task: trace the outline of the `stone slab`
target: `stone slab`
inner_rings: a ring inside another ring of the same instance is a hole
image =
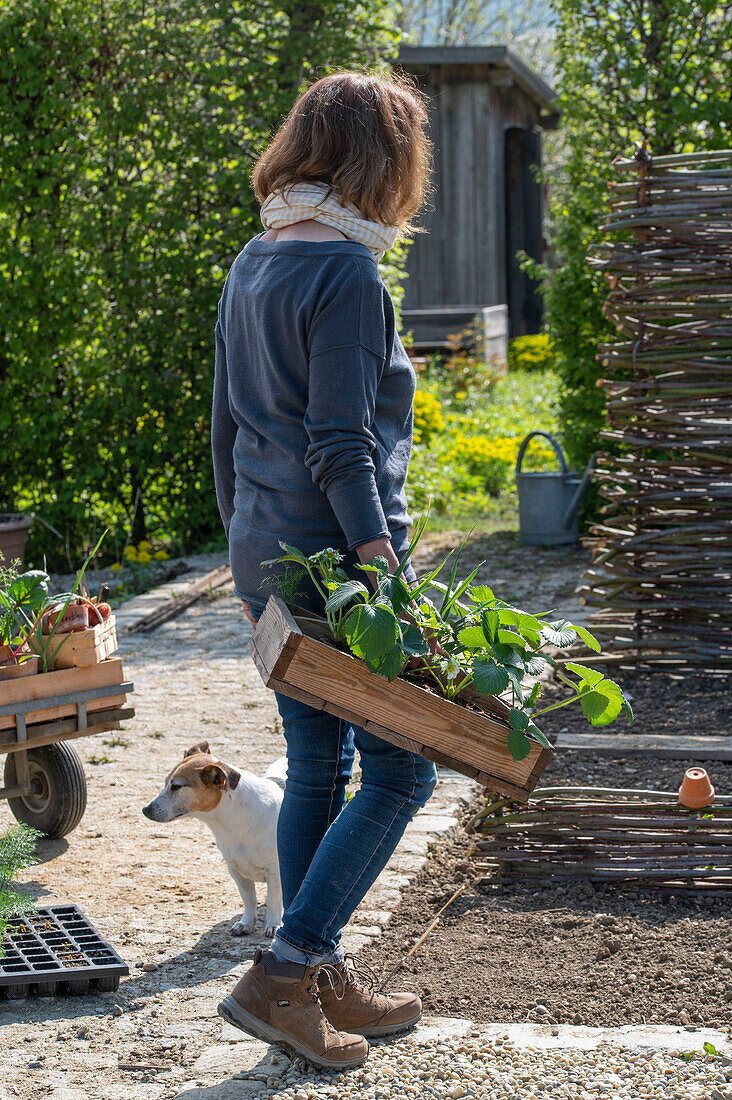
[[[479,1035],[485,1039],[487,1047],[508,1041],[517,1047],[528,1047],[543,1049],[591,1050],[610,1045],[636,1051],[657,1051],[676,1052],[701,1051],[704,1043],[711,1043],[720,1054],[732,1056],[732,1040],[729,1035],[715,1029],[702,1027],[690,1029],[672,1025],[629,1025],[605,1028],[576,1025],[559,1025],[520,1023],[499,1023],[495,1024],[475,1024],[468,1029],[472,1035]],[[421,1040],[423,1028],[433,1026],[433,1018],[424,1017],[415,1035]],[[450,1019],[438,1018],[439,1036],[447,1034],[443,1029],[449,1025]],[[467,1021],[459,1021],[460,1026]]]

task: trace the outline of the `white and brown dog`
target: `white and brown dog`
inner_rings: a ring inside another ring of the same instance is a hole
[[[163,790],[141,812],[152,821],[167,822],[186,815],[197,817],[209,826],[244,903],[244,912],[231,929],[233,935],[246,935],[254,932],[257,916],[256,881],[267,882],[265,936],[273,936],[282,919],[282,898],[276,842],[277,820],[283,796],[287,762],[285,757],[276,761],[261,778],[216,759],[211,755],[208,742],[201,742],[188,750],[183,759],[167,776]]]

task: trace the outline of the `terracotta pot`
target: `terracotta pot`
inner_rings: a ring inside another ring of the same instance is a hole
[[[18,664],[13,648],[9,645],[0,645],[0,668],[7,667],[12,667]]]
[[[55,634],[61,634],[88,629],[89,625],[89,610],[86,604],[70,603],[56,629]],[[49,633],[57,622],[62,608],[59,608],[48,612],[44,618],[43,629],[45,633]],[[96,615],[93,620],[96,622]]]
[[[682,805],[691,809],[698,809],[706,807],[712,804],[715,798],[715,790],[706,771],[702,768],[695,767],[686,770],[679,792],[679,800]]]
[[[7,566],[13,559],[19,559],[23,569],[25,544],[28,530],[34,521],[32,516],[16,513],[0,513],[0,550]]]
[[[0,682],[35,675],[38,673],[38,666],[39,662],[37,657],[32,657],[14,665],[0,666]]]

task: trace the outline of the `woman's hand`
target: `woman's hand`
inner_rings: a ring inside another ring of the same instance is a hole
[[[245,600],[242,601],[242,606],[244,613],[255,628],[257,624],[257,620],[253,616],[251,612],[250,604]]]
[[[382,557],[386,559],[390,573],[394,573],[399,566],[399,560],[394,552],[389,538],[381,538],[359,546],[355,549],[361,563],[366,564],[375,557]],[[368,573],[373,588],[378,589],[378,580],[375,573]]]
[[[362,565],[367,563],[376,556],[380,556],[386,559],[389,570],[392,574],[399,566],[399,561],[388,538],[382,538],[357,547],[357,553]],[[410,658],[408,667],[417,667],[426,660],[433,664],[439,657],[447,657],[448,655],[440,644],[435,635],[422,629],[408,610],[404,609],[400,614],[401,618],[419,628],[424,636],[430,648],[431,654],[429,658]],[[379,581],[374,573],[369,574],[372,585],[376,590]]]

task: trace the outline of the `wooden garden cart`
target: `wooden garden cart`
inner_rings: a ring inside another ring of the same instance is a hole
[[[126,697],[133,689],[133,684],[125,680],[121,659],[106,656],[96,663],[74,664],[41,674],[0,682],[0,754],[7,754],[0,797],[7,799],[16,819],[33,826],[49,837],[61,837],[77,827],[86,808],[87,795],[86,780],[81,760],[68,741],[79,737],[120,729],[121,722],[134,716],[134,709],[128,706]],[[64,659],[68,664],[72,650],[70,645]],[[73,660],[87,660],[84,655]]]

